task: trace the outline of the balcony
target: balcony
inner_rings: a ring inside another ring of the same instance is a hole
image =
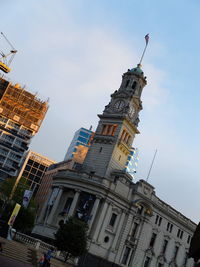
[[[118,144],[118,145],[123,152],[129,154],[130,152],[130,148],[128,144],[121,139],[119,139]]]
[[[75,182],[76,181],[82,181],[85,183],[95,184],[95,186],[100,186],[109,187],[110,185],[110,180],[100,176],[96,175],[94,174],[96,173],[88,173],[83,171],[79,172],[76,172],[78,171],[67,169],[69,170],[61,170],[57,172],[53,178],[53,179],[56,183],[59,179],[60,181],[64,186],[64,183],[68,182],[69,179],[71,179]],[[67,180],[66,178],[67,176]]]
[[[111,144],[115,141],[116,137],[111,135],[105,135],[99,134],[95,134],[94,138],[93,139],[94,142],[97,143],[107,143]]]

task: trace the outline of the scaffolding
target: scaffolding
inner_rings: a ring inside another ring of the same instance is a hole
[[[27,128],[35,133],[37,133],[44,118],[48,109],[48,101],[43,101],[38,98],[33,94],[27,91],[18,84],[14,85],[5,79],[0,76],[0,115],[4,116],[9,119],[11,119],[17,123]]]

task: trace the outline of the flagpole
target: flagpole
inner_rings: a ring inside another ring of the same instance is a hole
[[[143,59],[144,55],[145,54],[148,43],[146,43],[145,47],[142,54],[139,64],[140,66]]]
[[[157,148],[156,151],[155,151],[153,159],[148,173],[146,180],[147,183],[148,180],[150,175],[154,162],[157,152]]]
[[[149,38],[149,34],[148,33],[145,37],[145,41],[146,41],[145,47],[142,54],[139,64],[140,66],[141,64],[146,51],[146,49],[148,45]]]

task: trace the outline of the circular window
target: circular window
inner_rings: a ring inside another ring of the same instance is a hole
[[[104,242],[107,243],[109,241],[109,237],[107,236],[104,238]]]

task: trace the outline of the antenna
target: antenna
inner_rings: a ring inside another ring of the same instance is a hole
[[[146,181],[147,182],[149,178],[151,172],[154,162],[157,152],[157,149],[156,149],[154,154],[152,162],[147,176]]]
[[[149,41],[149,34],[146,34],[145,37],[145,43],[146,41],[145,47],[142,54],[139,64],[140,65],[141,65],[144,55],[146,51],[147,46]]]

